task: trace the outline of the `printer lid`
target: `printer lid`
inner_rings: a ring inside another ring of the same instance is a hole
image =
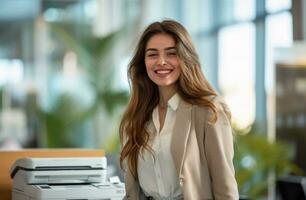
[[[15,178],[14,177],[18,171],[18,170],[33,171],[48,171],[53,170],[51,171],[58,170],[103,170],[107,168],[107,162],[106,157],[56,157],[52,158],[22,158],[17,160],[13,165],[10,170],[10,172],[11,178]]]

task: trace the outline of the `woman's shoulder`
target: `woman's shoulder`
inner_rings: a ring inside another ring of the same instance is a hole
[[[194,105],[195,113],[196,111],[197,115],[203,116],[203,115],[207,116],[205,118],[209,119],[216,114],[219,115],[219,114],[223,114],[230,115],[230,110],[223,97],[219,95],[215,95],[217,96],[210,96],[206,98],[210,103],[212,103],[215,108],[213,110],[210,106],[200,105]]]
[[[214,119],[218,119],[220,115],[223,116],[228,116],[225,118],[230,119],[230,110],[223,97],[218,95],[217,96],[209,97],[208,98],[209,102],[213,104],[215,108],[215,110],[211,109],[211,107],[203,105],[194,105],[194,108],[195,118],[202,121],[214,121]]]
[[[219,95],[213,95],[215,96],[211,96],[205,97],[206,100],[214,105],[217,111],[227,111],[228,109],[228,107],[223,97]],[[210,110],[209,107],[210,106],[202,105],[194,105],[196,109],[205,110]]]
[[[212,103],[213,101],[213,103],[216,107],[218,112],[219,111],[227,111],[225,112],[229,111],[229,108],[225,101],[223,97],[219,95],[218,95],[214,97]]]

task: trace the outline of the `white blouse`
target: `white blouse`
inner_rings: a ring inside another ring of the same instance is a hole
[[[174,125],[176,117],[176,111],[180,102],[180,98],[177,93],[170,98],[168,102],[167,111],[163,128],[160,131],[159,111],[158,106],[153,110],[151,123],[153,123],[155,127],[156,131],[149,141],[149,145],[154,151],[154,156],[149,152],[145,149],[144,153],[139,155],[138,164],[138,173],[139,183],[142,189],[146,196],[151,196],[156,200],[175,199],[179,199],[182,197],[182,193],[180,187],[177,173],[171,153],[170,149],[171,139],[173,132]]]

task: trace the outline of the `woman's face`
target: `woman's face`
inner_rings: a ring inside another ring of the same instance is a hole
[[[180,75],[181,71],[179,64],[179,60],[176,47],[174,38],[168,34],[156,34],[149,39],[146,46],[145,53],[145,62],[147,73],[150,79],[156,84],[160,87],[174,86]]]

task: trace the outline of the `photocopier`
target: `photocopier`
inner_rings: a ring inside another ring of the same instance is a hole
[[[125,194],[125,189],[124,185],[118,178],[114,177],[107,181],[107,162],[106,157],[71,157],[69,158],[23,158],[16,161],[11,168],[10,174],[13,181],[12,196],[12,200],[122,200]]]

